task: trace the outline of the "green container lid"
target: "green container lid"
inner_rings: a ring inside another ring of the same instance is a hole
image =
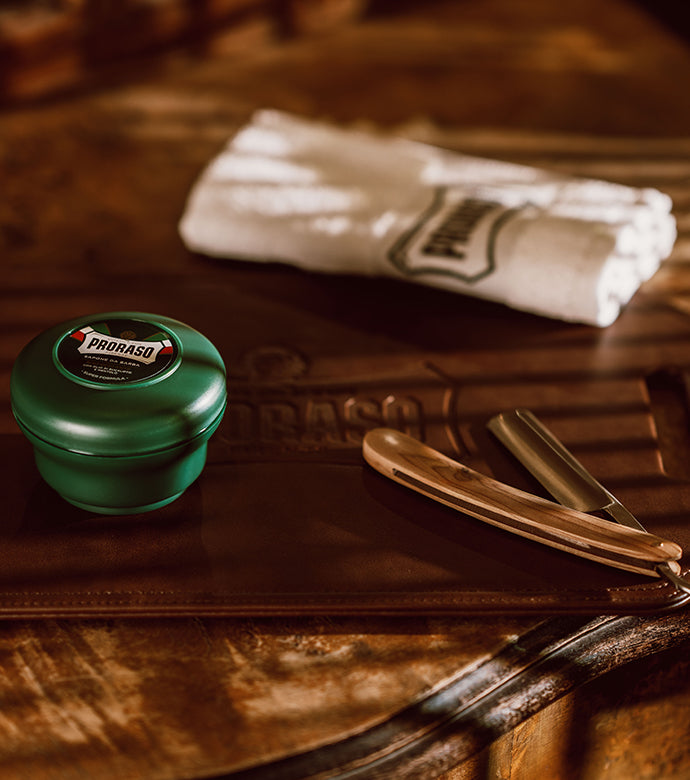
[[[207,338],[187,325],[166,317],[136,312],[108,312],[79,318],[51,328],[32,340],[18,356],[12,372],[11,393],[13,411],[20,426],[37,438],[63,450],[97,456],[135,456],[171,448],[197,437],[216,423],[226,404],[225,370],[220,354]]]
[[[82,509],[109,514],[129,514],[153,510],[172,502],[192,484],[204,468],[208,440],[220,423],[226,404],[225,368],[218,352],[208,339],[187,325],[170,318],[136,312],[111,312],[74,319],[40,334],[24,348],[16,360],[11,377],[11,398],[14,417],[34,448],[36,465],[44,478],[66,500]]]

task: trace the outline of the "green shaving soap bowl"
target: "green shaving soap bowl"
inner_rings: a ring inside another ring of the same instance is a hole
[[[165,317],[137,312],[109,312],[75,319],[49,329],[32,340],[16,358],[11,377],[11,398],[13,413],[22,431],[33,445],[36,464],[45,481],[67,501],[85,510],[103,514],[131,514],[157,509],[177,499],[199,476],[206,462],[208,440],[220,424],[226,405],[226,374],[221,355],[207,338],[184,323]]]

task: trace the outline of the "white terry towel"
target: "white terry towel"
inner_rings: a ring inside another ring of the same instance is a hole
[[[650,278],[671,250],[677,234],[669,197],[657,190],[564,176],[536,168],[474,157],[399,138],[385,138],[304,119],[273,110],[259,110],[208,165],[192,188],[179,228],[187,248],[213,256],[256,261],[283,261],[311,271],[390,276],[501,302],[512,307],[555,318],[601,326],[612,323],[643,281]]]

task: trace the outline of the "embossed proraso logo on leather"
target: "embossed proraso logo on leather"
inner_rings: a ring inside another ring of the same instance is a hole
[[[326,379],[310,377],[309,360],[297,351],[282,347],[264,347],[252,351],[233,367],[228,384],[228,404],[219,438],[234,452],[258,456],[262,454],[359,451],[363,437],[368,430],[382,426],[395,428],[443,449],[461,454],[466,448],[454,418],[456,388],[428,364],[416,364],[412,374],[394,377],[354,376],[350,379]]]

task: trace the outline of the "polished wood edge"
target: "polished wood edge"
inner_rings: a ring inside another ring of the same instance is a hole
[[[277,780],[352,778],[434,778],[472,756],[529,717],[574,689],[606,673],[647,655],[676,647],[690,640],[690,628],[684,614],[648,619],[604,616],[591,620],[568,617],[548,619],[524,635],[517,637],[499,653],[468,674],[463,674],[376,726],[340,741],[276,761],[224,774],[208,775],[216,780],[256,780],[267,777]]]

